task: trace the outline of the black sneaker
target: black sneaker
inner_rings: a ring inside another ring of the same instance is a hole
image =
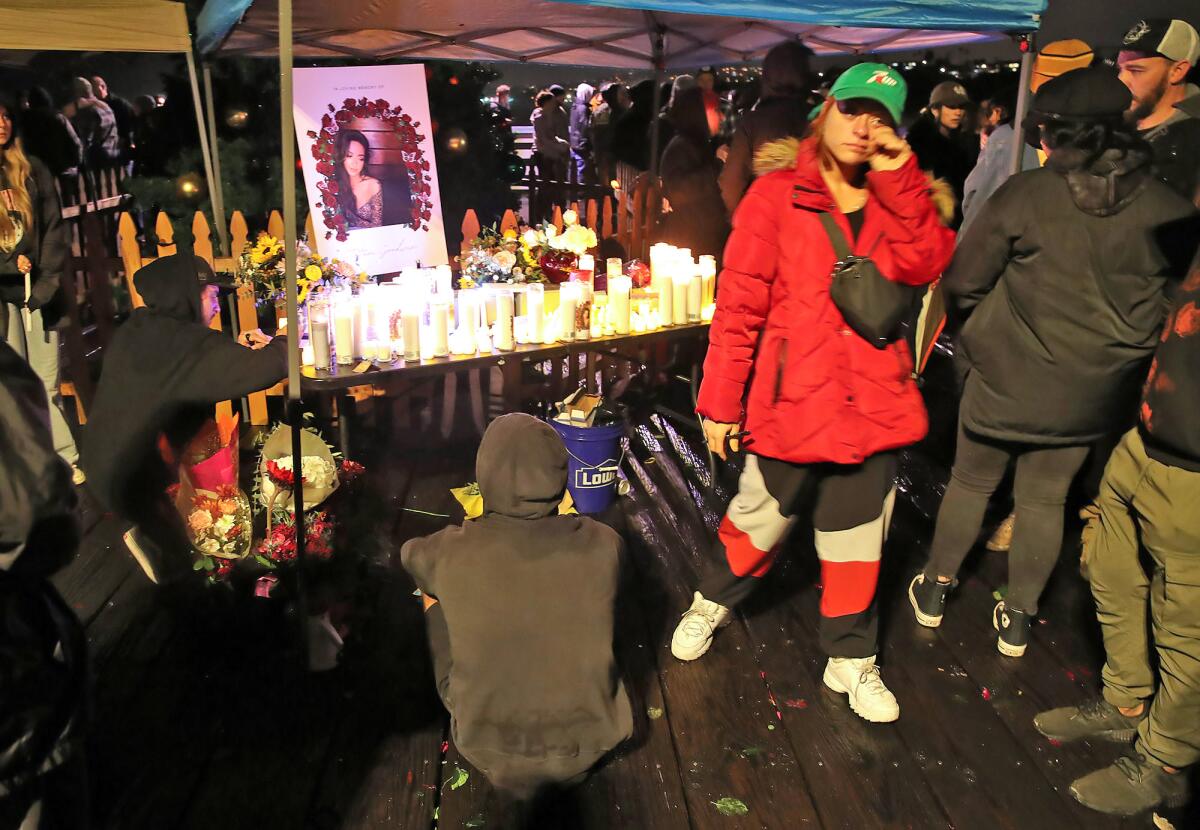
[[[1144,705],[1142,714],[1137,716],[1126,716],[1100,695],[1077,706],[1062,707],[1040,713],[1034,719],[1034,725],[1046,738],[1066,742],[1088,738],[1098,738],[1119,742],[1130,742],[1135,737],[1138,724],[1147,716],[1149,707]]]
[[[1031,616],[1019,610],[1006,608],[1006,602],[1002,601],[996,605],[993,615],[993,626],[999,633],[997,647],[1001,654],[1011,657],[1021,657],[1025,652],[1028,643],[1031,624]]]
[[[940,626],[943,616],[947,595],[955,583],[941,583],[936,580],[928,580],[923,573],[918,573],[911,581],[908,591],[908,597],[918,623],[923,626],[933,628]]]
[[[1070,791],[1074,798],[1085,806],[1103,813],[1129,817],[1161,806],[1169,808],[1182,806],[1188,800],[1188,775],[1186,771],[1173,774],[1165,772],[1161,765],[1140,754],[1119,758],[1114,764],[1078,779],[1071,784]]]

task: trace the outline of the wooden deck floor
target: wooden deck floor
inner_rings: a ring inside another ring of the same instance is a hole
[[[1118,749],[1108,745],[1054,746],[1034,732],[1030,718],[1042,708],[1080,700],[1096,688],[1101,656],[1088,593],[1074,569],[1073,528],[1025,659],[1004,659],[995,650],[989,614],[1005,578],[1005,556],[978,552],[940,630],[923,630],[912,621],[904,594],[907,579],[923,560],[945,468],[947,421],[936,419],[930,442],[905,456],[902,498],[885,556],[881,598],[884,677],[900,701],[903,716],[895,725],[867,725],[821,685],[815,556],[804,532],[797,532],[788,555],[701,661],[683,665],[669,655],[668,640],[734,479],[712,482],[690,436],[655,416],[634,429],[625,469],[633,491],[607,519],[628,534],[632,562],[620,615],[620,652],[638,720],[635,739],[577,790],[535,808],[522,822],[536,828],[738,829],[761,828],[1149,828],[1149,817],[1113,822],[1074,804],[1066,789],[1073,777],[1112,761]],[[496,828],[514,825],[511,811],[449,743],[445,715],[434,693],[419,607],[407,577],[388,562],[405,539],[433,531],[461,515],[447,489],[472,479],[472,447],[395,452],[377,444],[368,459],[372,484],[383,497],[374,536],[381,542],[357,581],[358,615],[340,669],[320,676],[300,672],[285,612],[270,602],[163,593],[149,585],[123,549],[115,522],[89,509],[87,544],[56,582],[87,625],[95,667],[92,800],[98,827],[217,830],[276,828]],[[715,804],[725,797],[740,799],[750,811],[742,817],[721,815]]]

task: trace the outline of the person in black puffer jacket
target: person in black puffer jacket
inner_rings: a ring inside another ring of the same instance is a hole
[[[988,500],[1012,459],[1016,459],[1015,498],[1018,517],[1010,557],[1009,593],[993,614],[1001,653],[1018,657],[1024,652],[1030,621],[1060,551],[1067,490],[1094,442],[1132,422],[1138,395],[1163,323],[1168,280],[1183,278],[1195,247],[1198,229],[1192,205],[1153,176],[1150,149],[1130,132],[1122,118],[1131,97],[1112,71],[1098,66],[1066,73],[1038,91],[1032,114],[1050,157],[1046,167],[1011,177],[986,204],[960,243],[943,282],[952,312],[968,317],[960,339],[967,369],[953,475],[940,510],[929,563],[909,589],[919,623],[938,626],[947,591],[978,534]]]
[[[785,41],[772,48],[765,57],[762,70],[763,90],[761,99],[751,112],[744,114],[734,132],[728,154],[720,174],[719,183],[727,214],[731,217],[754,177],[753,162],[755,154],[763,145],[786,138],[803,138],[808,129],[808,116],[815,101],[811,100],[811,76],[808,61],[812,51],[797,41]]]

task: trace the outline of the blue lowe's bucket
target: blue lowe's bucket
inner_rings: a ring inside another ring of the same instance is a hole
[[[624,435],[624,425],[620,423],[611,425],[585,428],[550,420],[550,424],[562,438],[568,452],[568,487],[578,511],[583,514],[604,512],[616,498],[620,464],[623,458],[621,440]]]

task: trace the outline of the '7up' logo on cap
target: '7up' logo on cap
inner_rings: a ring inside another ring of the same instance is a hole
[[[866,82],[868,84],[878,84],[891,87],[899,85],[897,79],[888,70],[876,70]]]

